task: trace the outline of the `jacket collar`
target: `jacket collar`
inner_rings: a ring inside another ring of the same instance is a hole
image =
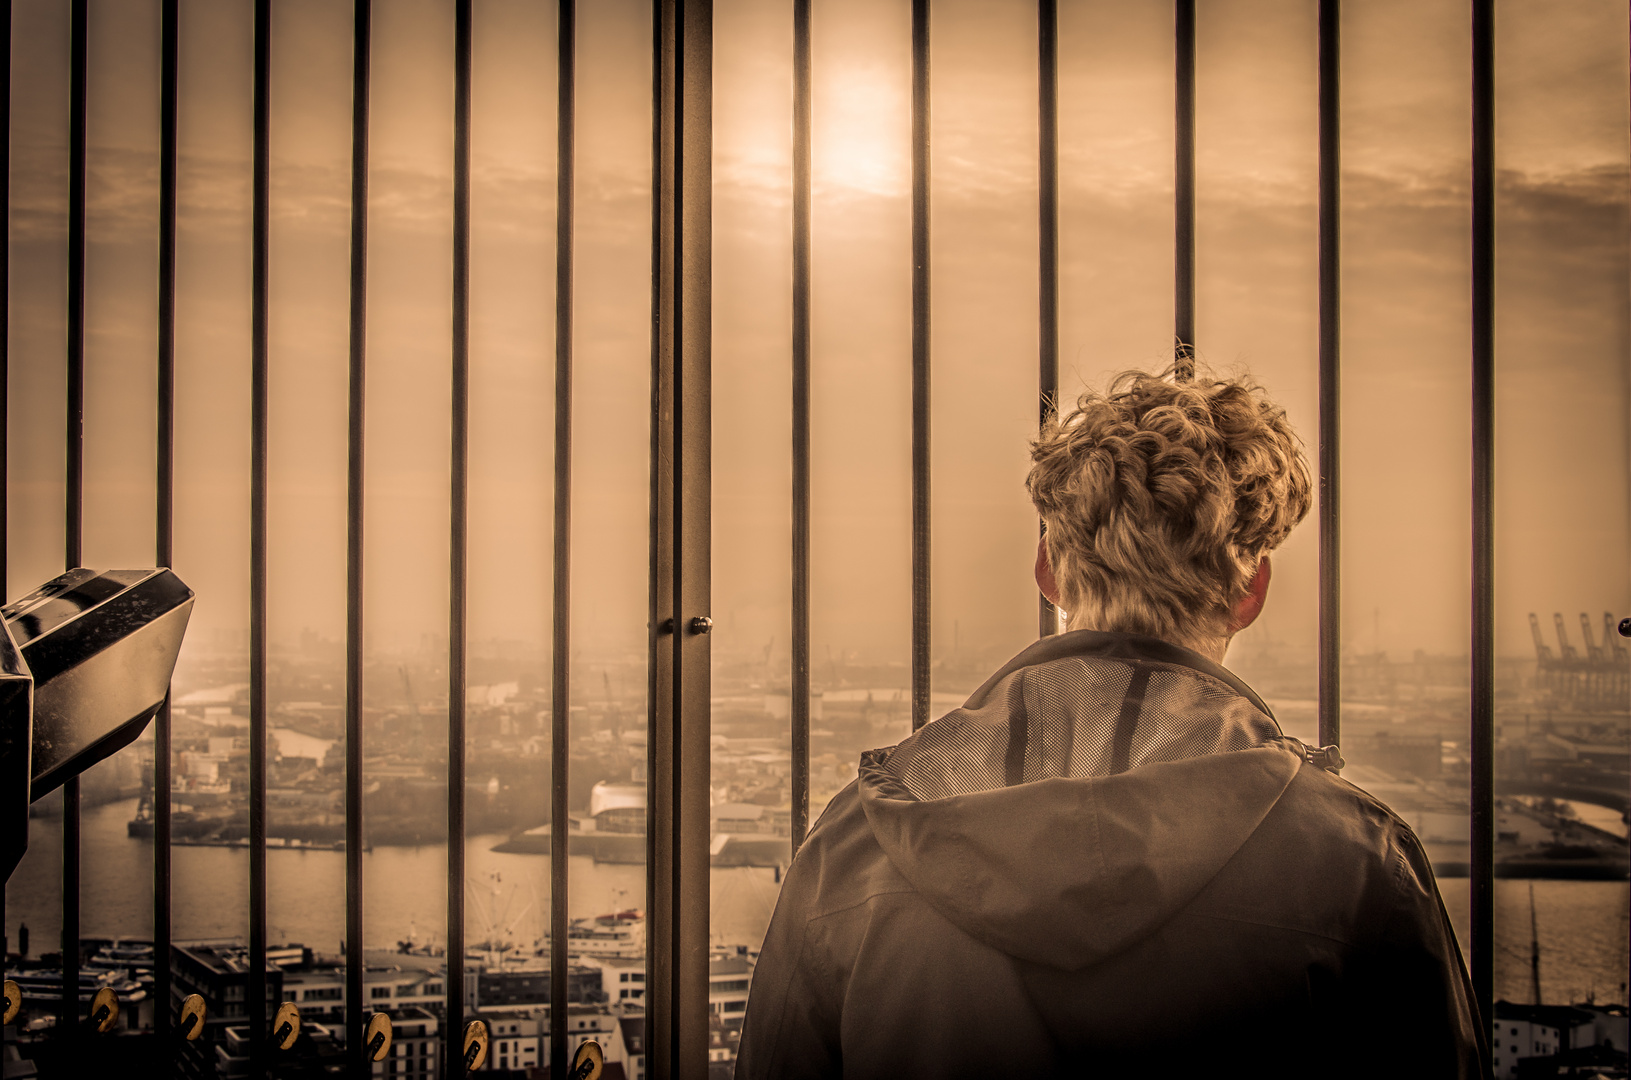
[[[1151,636],[1096,630],[1079,630],[1042,638],[1021,652],[989,677],[965,702],[965,708],[978,708],[992,688],[1008,675],[1019,669],[1070,657],[1114,659],[1125,661],[1148,661],[1190,668],[1228,686],[1272,719],[1274,715],[1271,709],[1248,684],[1224,667],[1194,651]]]

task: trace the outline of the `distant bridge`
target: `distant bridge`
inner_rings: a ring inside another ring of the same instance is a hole
[[[1626,787],[1624,776],[1616,777],[1621,783],[1612,783],[1609,778],[1615,774],[1607,774],[1600,783],[1593,778],[1575,777],[1565,780],[1516,776],[1499,776],[1496,781],[1497,792],[1502,795],[1529,795],[1589,804],[1604,807],[1625,815],[1631,810],[1631,790]]]

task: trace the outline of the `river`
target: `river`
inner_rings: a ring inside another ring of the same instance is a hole
[[[1542,995],[1549,1002],[1626,1000],[1629,889],[1625,882],[1535,881],[1535,910],[1542,955]],[[84,936],[152,936],[152,842],[127,837],[125,826],[135,811],[135,799],[85,809],[82,818],[81,923]],[[423,944],[444,940],[446,861],[444,845],[376,848],[363,856],[365,945],[386,949],[411,936]],[[489,850],[502,836],[473,836],[467,842],[467,941],[507,933],[522,944],[540,937],[548,922],[549,858],[541,855],[500,853]],[[344,854],[339,852],[270,849],[267,854],[269,938],[273,943],[298,942],[337,953],[345,924]],[[248,852],[243,848],[177,847],[173,851],[173,939],[247,937]],[[6,888],[6,930],[15,949],[19,923],[28,924],[32,954],[56,949],[60,923],[61,819],[32,819],[29,851]],[[778,889],[772,870],[719,867],[712,871],[711,931],[714,943],[758,945],[768,924]],[[1503,880],[1496,882],[1497,928],[1496,994],[1508,1000],[1530,1001],[1529,881]],[[644,905],[644,866],[602,865],[580,855],[569,859],[569,914],[577,918]],[[1461,941],[1469,936],[1467,879],[1444,879],[1440,888]]]

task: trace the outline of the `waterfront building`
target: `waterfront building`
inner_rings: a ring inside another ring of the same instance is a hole
[[[646,1068],[646,1049],[645,1042],[646,1018],[643,1012],[626,1014],[619,1018],[619,1032],[624,1055],[624,1068],[628,1080],[645,1080]]]
[[[269,1077],[303,1077],[343,1069],[345,1060],[343,1034],[343,1024],[334,1026],[304,1022],[294,1045],[287,1051],[276,1051],[270,1064]],[[250,1065],[250,1032],[246,1025],[224,1027],[221,1038],[215,1045],[215,1075],[223,1080],[246,1080],[253,1075]]]
[[[742,1025],[754,963],[744,951],[712,956],[709,963],[709,1010],[711,1020],[717,1020],[728,1028],[733,1028],[739,1033]]]
[[[727,1076],[733,1070],[741,1039],[741,1018],[737,1017],[733,1022],[728,1022],[717,1016],[710,1016],[708,1058],[711,1078],[717,1070],[725,1072]]]
[[[372,1077],[435,1080],[439,1077],[439,1049],[440,1019],[425,1008],[411,1006],[385,1010],[393,1028],[390,1048],[383,1060],[369,1063]],[[269,1075],[276,1077],[305,1077],[346,1070],[346,1026],[343,1018],[327,1024],[303,1019],[299,1036],[288,1051],[270,1051]],[[222,1080],[237,1080],[251,1076],[249,1057],[249,1028],[239,1025],[227,1027],[215,1048],[216,1074]]]
[[[406,969],[395,966],[369,965],[364,972],[363,979],[369,1007],[377,1011],[419,1008],[438,1016],[445,1014],[445,969],[428,970]],[[344,992],[346,973],[344,964],[333,960],[313,961],[308,956],[306,962],[298,966],[285,967],[283,979],[287,999],[295,1003],[302,1017],[338,1022],[344,1018]]]
[[[1595,1047],[1618,1054],[1623,1071],[1627,1039],[1626,1010],[1623,1006],[1569,1006],[1521,1004],[1497,1000],[1491,1025],[1491,1063],[1494,1076],[1500,1078],[1539,1075],[1557,1075],[1556,1061],[1577,1057],[1579,1051]],[[1539,1067],[1537,1059],[1553,1059],[1553,1068]]]
[[[547,1057],[541,1053],[546,1040],[541,1032],[547,1031],[547,1023],[538,1011],[525,1009],[482,1010],[475,1018],[483,1019],[488,1025],[489,1047],[484,1070],[499,1071],[532,1069],[547,1061]]]
[[[567,1025],[567,1056],[569,1060],[582,1044],[591,1039],[599,1043],[608,1066],[615,1064],[622,1065],[627,1061],[627,1049],[622,1036],[621,1016],[605,1005],[587,1005],[573,1004],[568,1006]],[[547,1009],[540,1021],[540,1061],[547,1062],[550,1057],[549,1015]]]
[[[640,1004],[644,997],[646,977],[646,963],[644,955],[587,955],[579,958],[584,966],[597,968],[601,974],[601,987],[608,1001],[615,1004]]]
[[[392,1022],[392,1046],[384,1061],[372,1062],[372,1076],[404,1078],[408,1080],[436,1080],[441,1074],[439,1066],[440,1040],[440,1018],[421,1006],[405,1006],[385,1010]]]
[[[205,1002],[205,1029],[198,1039],[184,1044],[178,1052],[177,1071],[182,1076],[201,1080],[234,1073],[221,1070],[237,1069],[237,1058],[243,1057],[243,1068],[247,1071],[247,1048],[241,1040],[232,1043],[229,1028],[240,1027],[247,1016],[248,951],[240,940],[183,942],[171,945],[171,1013],[178,1016],[182,1000],[190,994],[199,994]],[[283,998],[283,972],[268,953],[265,976],[267,1015],[272,1015]]]
[[[544,963],[520,968],[498,968],[476,972],[476,1007],[483,1009],[550,1005],[550,970]],[[568,1003],[602,1002],[606,1000],[602,987],[601,969],[582,963],[570,963],[568,974]]]

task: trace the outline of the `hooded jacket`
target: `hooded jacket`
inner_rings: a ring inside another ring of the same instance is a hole
[[[1082,630],[1038,641],[991,677],[965,703],[896,747],[863,753],[856,781],[833,798],[788,870],[753,979],[735,1075],[740,1079],[806,1077],[1307,1076],[1456,1078],[1488,1075],[1469,982],[1426,856],[1409,827],[1375,798],[1310,762],[1314,755],[1281,734],[1267,706],[1237,677],[1195,653],[1151,638]]]

